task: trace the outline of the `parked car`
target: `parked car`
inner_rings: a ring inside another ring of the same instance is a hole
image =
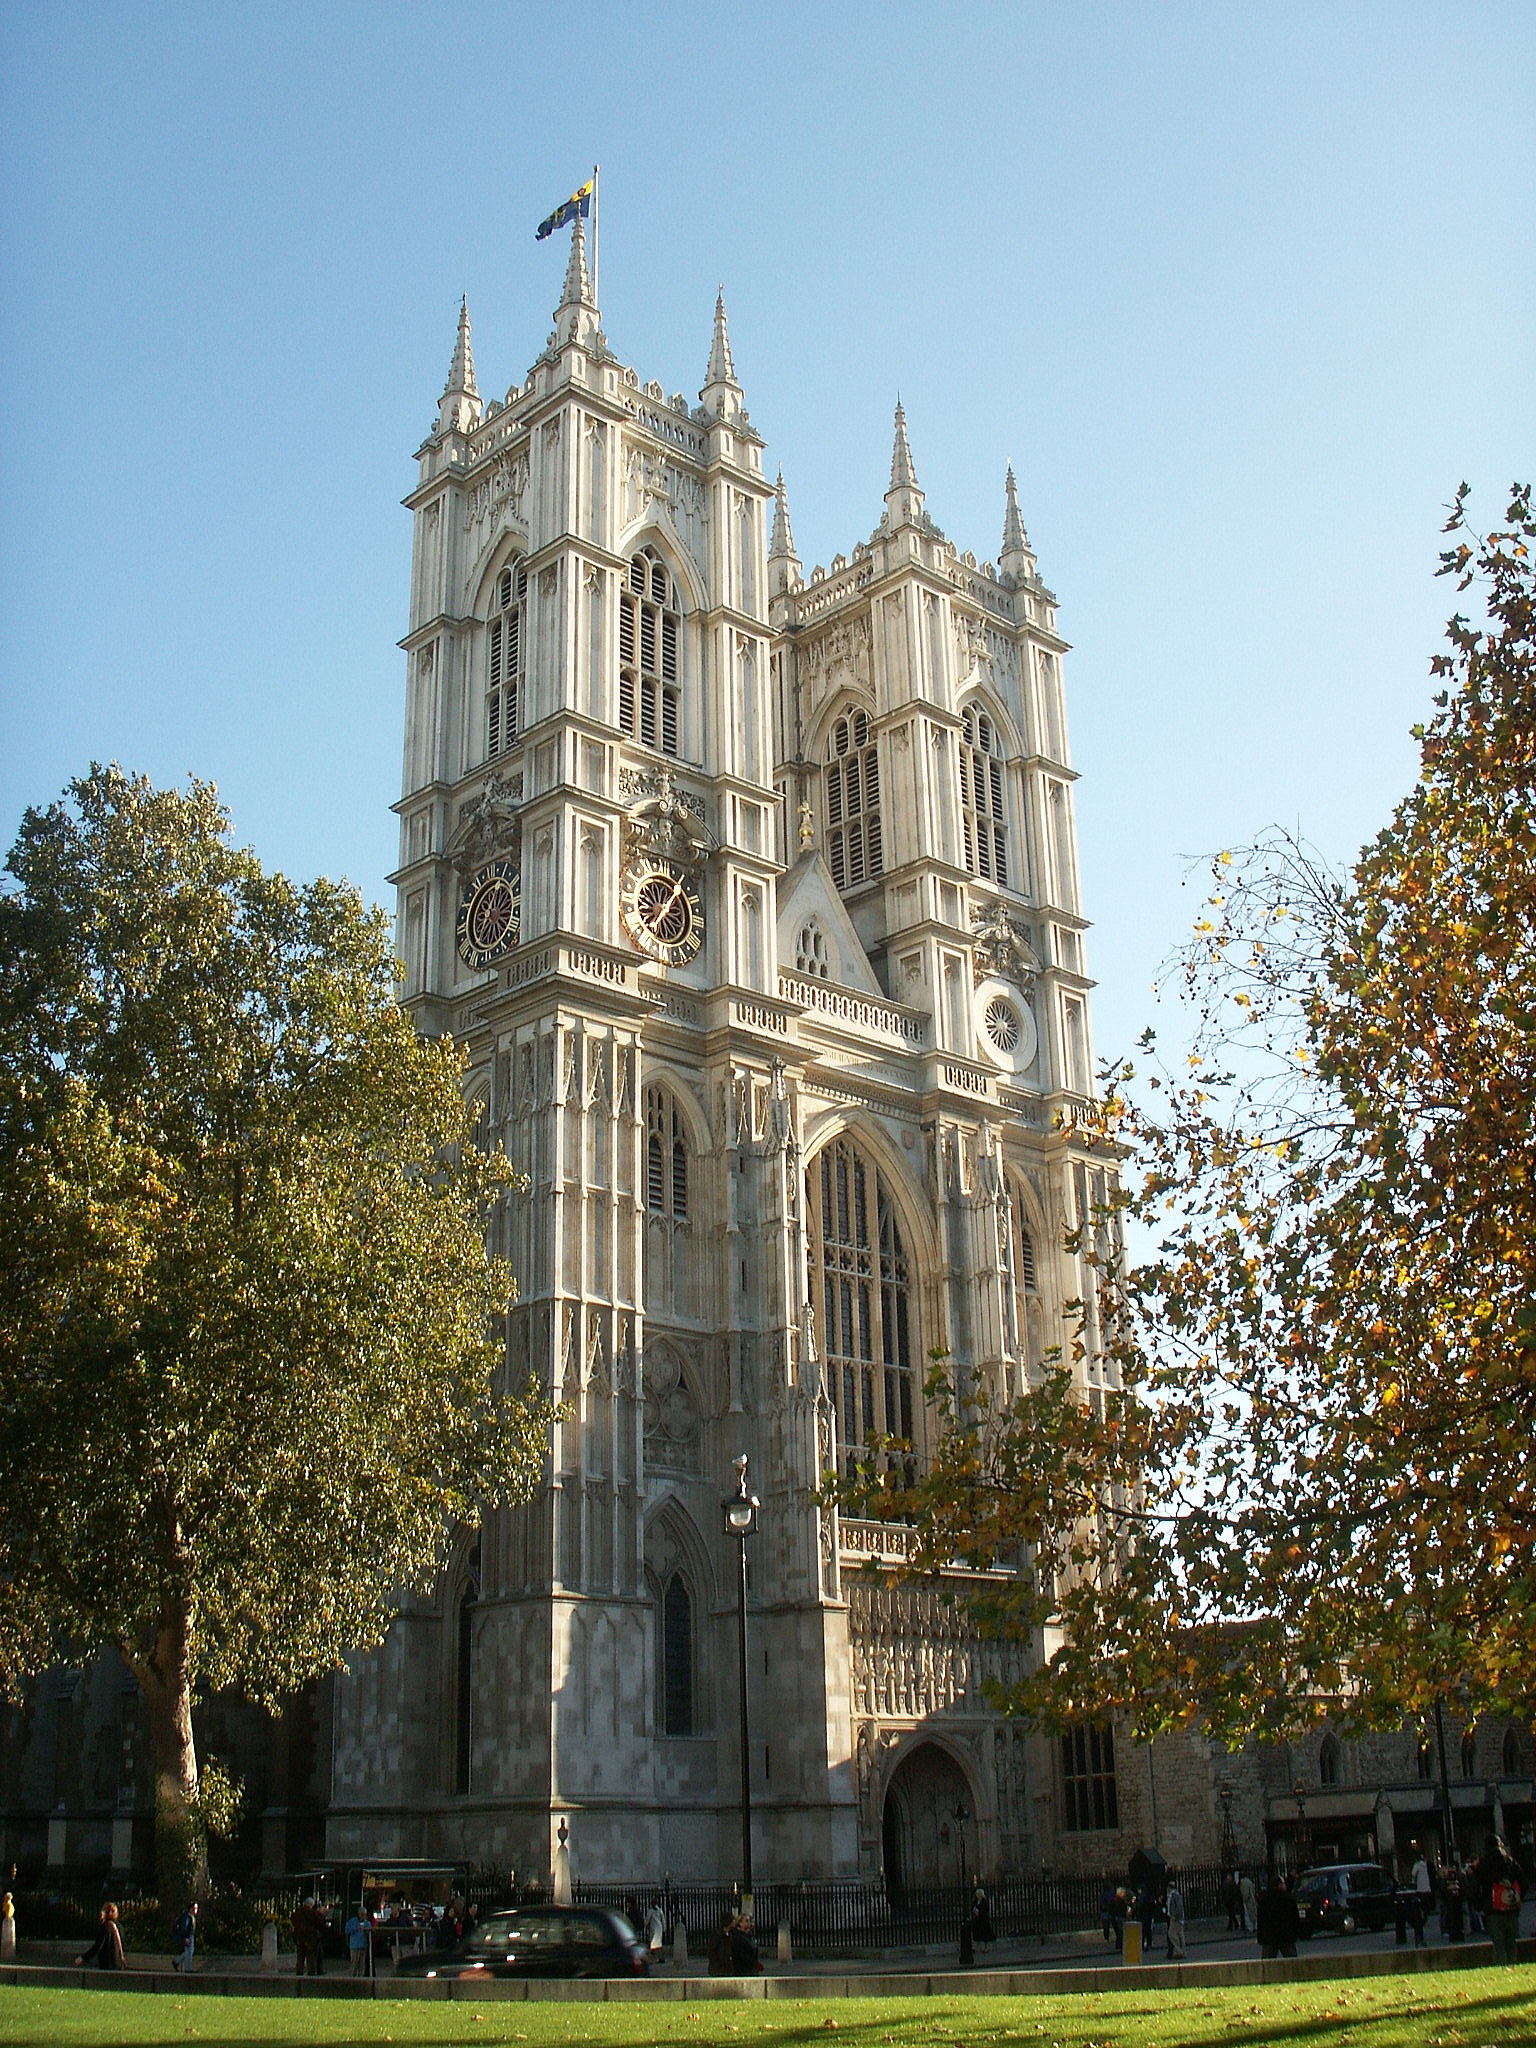
[[[625,1977],[648,1974],[648,1953],[625,1916],[613,1910],[582,1907],[537,1906],[490,1915],[473,1933],[449,1950],[401,1958],[395,1975],[430,1978],[583,1977]]]
[[[1294,1889],[1301,1937],[1308,1938],[1316,1932],[1354,1933],[1358,1927],[1380,1932],[1395,1917],[1398,1888],[1391,1875],[1378,1864],[1361,1862],[1317,1867],[1303,1873]]]

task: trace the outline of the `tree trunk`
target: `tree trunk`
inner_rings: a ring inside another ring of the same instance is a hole
[[[204,1900],[208,1892],[206,1833],[197,1802],[198,1770],[192,1723],[191,1680],[191,1602],[182,1600],[166,1604],[148,1651],[119,1646],[143,1693],[151,1744],[155,1793],[155,1847],[161,1911],[174,1918],[192,1899]]]

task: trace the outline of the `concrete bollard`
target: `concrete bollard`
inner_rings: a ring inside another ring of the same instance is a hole
[[[261,1950],[261,1968],[263,1972],[275,1973],[279,1966],[278,1930],[275,1923],[269,1922],[263,1927]]]
[[[685,1969],[689,1958],[687,1932],[686,1925],[680,1917],[675,1921],[672,1954],[673,1967],[680,1971]]]
[[[781,1919],[778,1924],[777,1935],[777,1962],[783,1966],[792,1963],[792,1948],[790,1924],[787,1919]]]
[[[1142,1928],[1138,1921],[1128,1921],[1124,1928],[1122,1952],[1122,1962],[1128,1965],[1140,1965],[1143,1959],[1142,1946]]]

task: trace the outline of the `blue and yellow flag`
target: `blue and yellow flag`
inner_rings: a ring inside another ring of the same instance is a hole
[[[595,180],[590,178],[540,224],[536,231],[536,239],[543,240],[559,228],[569,224],[579,216],[586,219],[589,215]]]

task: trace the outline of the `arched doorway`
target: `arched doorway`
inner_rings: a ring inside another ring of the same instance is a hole
[[[957,1763],[937,1745],[925,1742],[909,1753],[897,1768],[885,1793],[882,1828],[885,1872],[888,1888],[896,1895],[909,1886],[965,1883],[976,1855],[976,1819],[965,1779]]]

